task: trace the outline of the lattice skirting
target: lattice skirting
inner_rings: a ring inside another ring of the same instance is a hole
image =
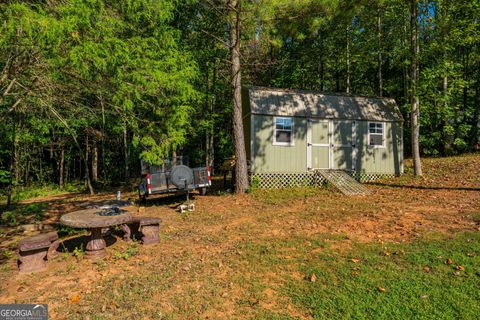
[[[311,172],[268,172],[252,173],[250,176],[250,180],[251,184],[261,188],[269,189],[298,187],[305,186],[321,186],[327,183],[325,179],[313,171]],[[367,182],[385,178],[390,178],[396,176],[392,174],[374,173],[358,173],[350,170],[349,174],[360,182]]]
[[[256,185],[260,188],[287,188],[305,186],[320,186],[325,183],[325,179],[317,174],[313,172],[264,172],[260,173],[255,173],[251,174],[251,181],[252,185]]]
[[[357,172],[354,171],[350,172],[350,175],[358,181],[362,183],[367,182],[369,182],[381,179],[394,178],[395,176],[394,174],[376,173],[371,173]]]

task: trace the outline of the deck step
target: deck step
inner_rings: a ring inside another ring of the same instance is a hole
[[[316,172],[328,181],[330,182],[344,194],[347,195],[367,195],[371,193],[370,190],[350,176],[346,171],[342,170],[320,169]]]

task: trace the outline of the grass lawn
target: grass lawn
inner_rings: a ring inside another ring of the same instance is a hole
[[[196,212],[181,216],[175,209],[181,198],[150,200],[143,215],[162,217],[161,243],[149,246],[123,242],[120,238],[111,236],[106,259],[95,262],[83,259],[82,238],[66,240],[69,251],[49,263],[48,270],[37,274],[19,275],[16,271],[14,246],[24,235],[12,221],[1,228],[0,303],[48,303],[51,319],[314,319],[405,319],[477,319],[480,311],[480,154],[448,158],[424,159],[426,177],[418,179],[408,173],[401,177],[369,184],[373,195],[365,197],[345,197],[332,188],[316,189],[256,190],[246,195],[214,194],[196,198]],[[75,210],[83,201],[106,198],[112,195],[85,196],[74,195],[41,199],[20,205],[11,215],[18,214],[15,221],[53,224],[62,213]],[[33,211],[41,207],[41,214]]]

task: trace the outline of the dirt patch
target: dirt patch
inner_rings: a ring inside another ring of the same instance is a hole
[[[474,172],[474,165],[464,165],[471,170],[444,176],[438,174],[435,167],[451,170],[453,165],[426,161],[426,172],[431,173],[423,181],[408,176],[369,185],[373,195],[362,197],[346,197],[333,190],[319,189],[306,192],[297,190],[260,191],[242,196],[226,195],[195,197],[196,211],[187,215],[180,215],[175,208],[184,198],[151,199],[141,215],[162,217],[161,244],[146,246],[125,243],[120,238],[108,248],[108,258],[98,262],[78,259],[68,252],[50,263],[47,271],[31,275],[18,275],[14,256],[4,261],[0,273],[0,303],[19,302],[47,302],[53,318],[66,319],[103,314],[106,319],[122,315],[156,318],[164,316],[176,318],[249,318],[288,315],[299,318],[310,318],[305,312],[297,309],[281,294],[285,279],[304,279],[297,267],[304,261],[321,253],[325,245],[337,251],[348,251],[354,242],[408,242],[428,233],[454,234],[459,231],[478,230],[480,223],[480,182]],[[49,206],[45,222],[54,223],[64,212],[76,210],[84,201],[112,198],[111,194],[92,197],[75,195],[71,197],[36,200],[47,201]],[[3,238],[1,247],[8,248],[4,241],[13,242],[24,234],[19,234]],[[471,161],[480,167],[479,157],[472,157]],[[136,254],[127,257],[124,253],[132,251],[132,245]]]

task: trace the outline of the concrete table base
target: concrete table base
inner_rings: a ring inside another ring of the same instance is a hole
[[[102,236],[102,228],[92,228],[91,230],[91,234],[88,240],[88,242],[86,246],[86,258],[93,259],[101,258],[105,256],[106,254],[106,243],[103,237]]]

